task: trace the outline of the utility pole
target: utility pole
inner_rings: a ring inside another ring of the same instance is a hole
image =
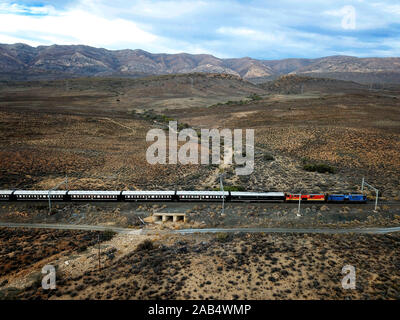
[[[49,210],[49,216],[51,213],[51,191],[55,191],[54,190],[58,189],[58,187],[65,183],[66,185],[66,190],[68,190],[68,179],[66,174],[66,178],[56,186],[51,189],[48,190],[48,194]]]
[[[300,217],[301,216],[300,212],[301,206],[301,194],[300,192],[299,196],[298,211],[297,216]]]
[[[100,254],[100,234],[98,234],[98,265],[99,273],[101,269]]]
[[[221,215],[224,214],[224,195],[223,180],[224,173],[223,173],[219,175],[220,179],[220,186],[222,193],[222,210]]]
[[[361,191],[364,196],[364,186],[367,186],[374,190],[376,194],[375,202],[375,206],[374,210],[376,213],[378,202],[378,200],[379,190],[374,187],[366,182],[364,177],[362,178],[362,182]]]

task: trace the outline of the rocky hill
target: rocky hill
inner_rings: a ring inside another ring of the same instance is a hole
[[[275,80],[259,84],[260,87],[270,93],[291,94],[299,94],[313,92],[328,93],[349,92],[359,92],[362,90],[367,90],[368,86],[360,84],[355,82],[324,78],[315,78],[307,76],[300,76],[291,74],[282,76]]]
[[[255,82],[274,79],[284,74],[299,74],[344,80],[357,81],[363,83],[377,82],[390,83],[400,83],[400,58],[360,58],[344,56],[336,56],[314,59],[257,60],[247,57],[235,59],[223,59],[207,54],[189,54],[185,53],[173,54],[155,54],[140,50],[110,50],[80,45],[58,45],[33,47],[21,43],[17,44],[0,44],[0,80],[14,80],[55,79],[92,76],[141,77],[151,75],[186,73],[198,72],[231,74]]]

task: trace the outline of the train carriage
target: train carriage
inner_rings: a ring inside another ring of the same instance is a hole
[[[175,196],[175,191],[122,191],[122,200],[125,201],[173,201],[176,199]]]
[[[79,190],[77,191],[68,191],[68,196],[71,201],[85,201],[89,200],[98,201],[120,201],[121,199],[121,191],[93,191]]]
[[[0,201],[8,201],[13,200],[13,192],[15,191],[11,190],[0,190]]]
[[[263,193],[251,192],[231,192],[231,201],[238,201],[259,202],[284,202],[285,200],[285,194],[282,192],[267,192]]]
[[[177,197],[179,201],[222,201],[222,199],[229,200],[229,192],[227,191],[177,191]]]
[[[49,200],[49,198],[54,201],[63,201],[66,199],[67,191],[63,190],[42,190],[38,191],[22,190],[18,190],[13,193],[14,198],[18,201],[20,200],[31,201]]]

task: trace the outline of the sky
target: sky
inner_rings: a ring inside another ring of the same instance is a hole
[[[237,0],[157,0],[153,1],[141,0],[124,0],[16,1],[0,0],[0,43],[25,43],[33,46],[59,44],[81,44],[109,49],[141,49],[154,53],[174,53],[211,54],[221,58],[231,58],[250,57],[258,59],[313,58],[335,55],[348,55],[362,57],[383,57],[400,56],[400,0],[319,0],[282,0],[278,1],[258,0],[251,1]]]

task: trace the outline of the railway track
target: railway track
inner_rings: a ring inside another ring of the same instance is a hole
[[[40,224],[18,223],[10,223],[0,222],[0,227],[15,228],[51,229],[66,230],[104,231],[109,230],[122,234],[141,235],[164,234],[180,234],[182,235],[189,234],[222,233],[220,232],[233,233],[285,233],[330,234],[385,234],[397,232],[400,232],[400,226],[388,227],[360,228],[288,228],[215,228],[193,229],[167,230],[135,229],[113,227],[93,225],[77,225],[55,224]]]
[[[104,231],[111,230],[117,233],[124,234],[139,234],[143,231],[140,229],[133,229],[125,228],[113,227],[94,225],[83,225],[61,224],[52,224],[30,223],[10,223],[0,222],[0,227],[15,228],[22,228],[45,229],[69,230],[99,231]]]

